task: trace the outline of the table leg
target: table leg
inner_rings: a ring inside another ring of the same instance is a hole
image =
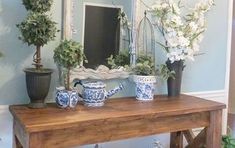
[[[18,139],[14,134],[13,143],[13,148],[23,148]]]
[[[209,148],[221,148],[222,132],[222,110],[218,110],[214,111],[211,111],[210,114],[210,124],[208,128],[207,126],[206,133],[206,147]]]
[[[177,132],[175,132],[171,133],[170,140],[170,148],[183,148],[183,132],[181,131]]]

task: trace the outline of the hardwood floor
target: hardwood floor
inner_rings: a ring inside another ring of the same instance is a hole
[[[231,132],[231,133],[235,138],[235,114],[228,114],[228,125],[229,129],[228,127],[228,133]],[[229,130],[230,128],[231,130],[232,131]]]

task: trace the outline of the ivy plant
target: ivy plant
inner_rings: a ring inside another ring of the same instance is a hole
[[[235,146],[235,139],[230,135],[225,135],[227,136],[223,136],[222,139],[222,148],[234,148]]]
[[[113,68],[117,68],[121,66],[125,67],[129,67],[130,63],[130,55],[128,51],[129,50],[123,50],[125,51],[121,51],[118,55],[113,56],[112,54],[108,59],[107,57],[107,63],[109,67]]]
[[[231,132],[232,134],[232,129],[228,127],[228,133],[230,134],[222,136],[222,148],[234,148],[235,146],[235,139],[232,135]]]
[[[175,71],[170,71],[167,66],[166,64],[162,64],[161,66],[160,64],[160,67],[158,71],[158,75],[160,75],[162,79],[167,80],[170,78],[176,79],[175,78]]]
[[[145,76],[154,75],[155,73],[154,61],[153,60],[151,56],[145,55],[140,55],[137,59],[137,61],[135,62],[137,62],[135,67],[133,69],[132,67],[132,71],[137,75],[140,75]]]
[[[83,50],[83,48],[81,44],[77,42],[70,40],[65,40],[61,42],[57,48],[55,48],[54,53],[54,58],[53,56],[55,63],[56,63],[60,66],[61,66],[66,69],[65,79],[65,86],[66,90],[70,90],[70,83],[69,85],[70,79],[70,73],[71,69],[76,67],[81,64],[81,63],[84,59],[85,62],[87,62],[86,58],[82,50]]]
[[[41,12],[39,13],[50,11],[51,7],[53,3],[53,0],[22,0],[23,2],[24,7],[25,5],[26,10],[36,12]]]

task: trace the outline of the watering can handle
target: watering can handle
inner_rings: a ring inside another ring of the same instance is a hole
[[[81,80],[78,80],[78,81],[74,83],[74,87],[76,87],[79,83],[79,85],[83,85]]]
[[[78,81],[74,83],[74,87],[76,87],[79,83],[79,85],[83,85],[81,80],[78,80]],[[80,98],[83,98],[81,94],[78,92],[77,93]]]

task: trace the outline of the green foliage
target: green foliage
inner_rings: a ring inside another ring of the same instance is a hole
[[[108,59],[107,57],[108,66],[110,66],[112,68],[117,68],[121,66],[126,67],[128,67],[130,64],[130,55],[128,51],[126,50],[119,53],[119,54],[114,57],[112,54]]]
[[[70,90],[70,72],[71,68],[74,68],[81,64],[81,63],[84,59],[87,63],[86,58],[82,51],[83,49],[82,45],[80,43],[70,40],[65,40],[60,43],[60,44],[54,51],[54,58],[53,56],[55,63],[56,63],[66,69],[64,72],[65,72],[65,77],[64,81],[65,87],[67,90]]]
[[[50,11],[52,3],[53,3],[53,0],[22,0],[23,2],[24,7],[25,5],[26,10],[36,12],[41,12],[39,13]]]
[[[60,44],[54,51],[54,60],[57,64],[66,68],[73,68],[81,64],[81,63],[85,57],[85,56],[82,51],[83,49],[82,45],[80,43],[70,40],[65,40],[60,43]]]
[[[175,79],[175,71],[170,71],[167,66],[166,64],[161,64],[163,65],[160,65],[159,75],[165,80],[169,79],[167,78],[171,78]]]
[[[3,55],[0,51],[0,58],[4,56]]]
[[[235,139],[230,135],[225,135],[227,136],[223,136],[222,139],[222,148],[234,148],[235,146]]]
[[[56,25],[57,23],[51,20],[51,18],[45,14],[41,13],[34,12],[30,12],[27,17],[22,23],[18,24],[17,25],[17,26],[21,32],[21,36],[18,38],[24,42],[28,43],[28,45],[42,46],[48,43],[49,41],[54,40],[56,32],[58,32]]]
[[[231,133],[232,130],[229,128],[228,127],[229,131],[229,134],[222,137],[222,148],[235,148],[235,140],[230,133]]]
[[[142,55],[138,57],[136,66],[131,70],[137,75],[141,75],[143,76],[154,75],[155,73],[154,62],[151,56]]]

